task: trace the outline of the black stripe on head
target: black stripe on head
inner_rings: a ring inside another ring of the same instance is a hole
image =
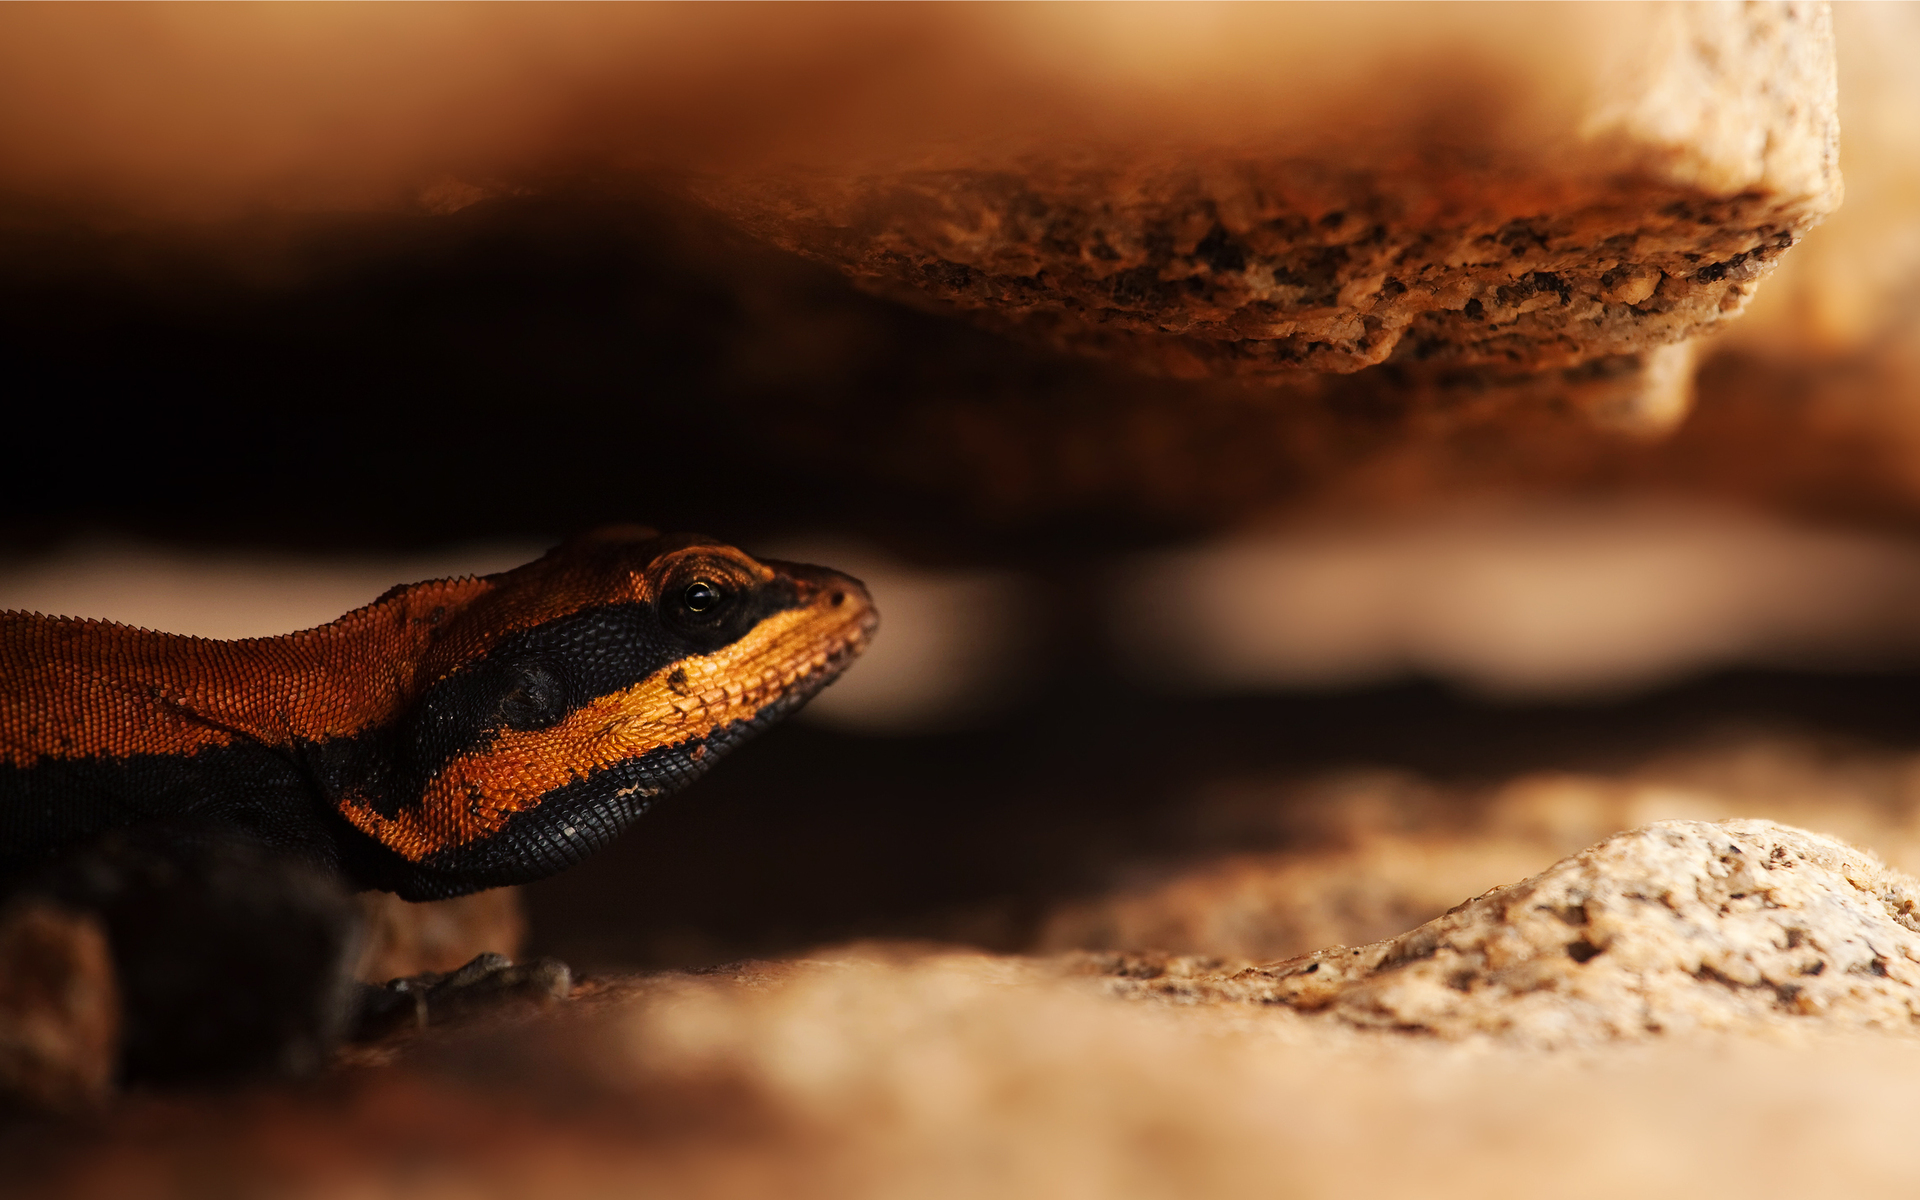
[[[392,816],[420,797],[429,781],[454,759],[485,750],[502,731],[550,728],[598,697],[623,691],[679,661],[713,652],[742,638],[766,617],[802,604],[791,581],[779,575],[768,581],[747,580],[738,568],[692,556],[666,575],[657,600],[593,606],[512,634],[432,685],[394,726],[359,735],[325,748],[318,757],[332,768],[322,770],[336,789],[352,791],[383,816]]]

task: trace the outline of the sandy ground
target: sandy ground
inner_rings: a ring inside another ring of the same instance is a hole
[[[1569,859],[1528,886],[1562,888],[1597,861],[1628,897],[1664,870],[1660,965],[1631,955],[1635,906],[1596,909],[1587,930],[1615,987],[1720,1014],[1709,1021],[1545,1041],[1526,1031],[1599,995],[1567,983],[1589,967],[1545,948],[1556,977],[1512,961],[1464,1022],[1373,1021],[1280,997],[1272,965],[1250,991],[1247,970],[1284,940],[1352,933],[1468,883],[1462,856],[1503,884],[1551,864],[1555,846],[1634,815],[1663,815],[1685,794],[1701,816],[1717,805],[1821,813],[1910,857],[1912,763],[1886,754],[1819,760],[1792,746],[1752,747],[1648,768],[1641,779],[1536,775],[1512,781],[1445,819],[1453,833],[1420,832],[1436,811],[1417,786],[1381,773],[1345,784],[1346,848],[1218,862],[1145,891],[1067,909],[1049,929],[1055,953],[1001,956],[929,944],[867,943],[707,970],[592,978],[570,1002],[353,1051],[317,1085],[203,1094],[127,1094],[93,1118],[13,1124],[0,1138],[21,1194],[57,1196],[1027,1196],[1690,1196],[1748,1189],[1811,1195],[1906,1194],[1920,1185],[1906,1124],[1920,1096],[1920,1046],[1909,941],[1920,883],[1843,843],[1755,821],[1657,827],[1775,838],[1821,860],[1785,890],[1752,887],[1699,854],[1678,869],[1616,850]],[[1844,966],[1846,936],[1832,935],[1834,1006],[1776,1003],[1781,993],[1739,983],[1742,966],[1803,945],[1780,930],[1809,922],[1820,945],[1828,910],[1856,914],[1880,970]],[[1529,917],[1524,887],[1485,896],[1446,921],[1555,930],[1566,917]],[[1190,958],[1067,950],[1078,941],[1186,942]],[[1754,952],[1707,959],[1690,949],[1742,928]]]
[[[1892,1036],[1721,1037],[1549,1055],[1322,1025],[1287,1010],[1136,1004],[1101,996],[1045,962],[869,947],[722,975],[613,981],[560,1017],[416,1044],[392,1064],[347,1069],[317,1090],[202,1097],[131,1097],[101,1124],[12,1130],[6,1142],[15,1184],[36,1195],[539,1196],[567,1195],[796,1196],[1690,1196],[1747,1190],[1822,1196],[1910,1193],[1920,1182],[1907,1127],[1920,1093],[1920,1041]]]

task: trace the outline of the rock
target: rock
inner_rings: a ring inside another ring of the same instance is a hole
[[[112,1091],[118,1059],[121,1017],[112,959],[105,931],[98,920],[42,901],[16,901],[0,914],[0,1095],[33,1108],[56,1111],[82,1110],[100,1105]]]
[[[278,853],[230,829],[179,820],[113,828],[53,859],[20,883],[20,893],[97,920],[109,946],[121,1012],[118,1076],[128,1083],[178,1085],[306,1076],[325,1068],[345,1029],[352,984],[350,973],[361,948],[360,911],[339,878],[305,861]]]
[[[1485,1036],[1533,1048],[1561,1048],[1705,1031],[1778,1031],[1810,1025],[1829,1030],[1920,1031],[1920,883],[1831,838],[1758,819],[1714,823],[1671,821],[1619,834],[1522,882],[1495,889],[1410,932],[1362,947],[1338,947],[1228,975],[1186,971],[1178,984],[1125,978],[1150,973],[1124,958],[1105,967],[1125,979],[1115,990],[1279,1005],[1360,1027],[1419,1032],[1451,1039]]]
[[[1838,5],[1834,14],[1841,120],[1845,129],[1838,158],[1848,194],[1844,206],[1810,243],[1797,250],[1783,273],[1771,281],[1747,316],[1727,330],[1733,348],[1773,360],[1810,359],[1832,361],[1875,351],[1875,343],[1897,335],[1919,317],[1920,285],[1920,78],[1910,68],[1911,47],[1920,39],[1920,9],[1910,5]]]
[[[0,13],[0,108],[33,116],[0,132],[0,181],[19,199],[0,242],[15,284],[21,321],[71,308],[82,349],[89,313],[134,299],[174,313],[211,277],[249,281],[209,326],[307,325],[282,285],[316,296],[393,269],[419,287],[428,261],[488,272],[575,246],[655,290],[655,311],[749,313],[739,328],[713,316],[716,344],[659,315],[632,318],[691,357],[581,359],[646,377],[688,369],[756,452],[846,475],[904,512],[923,500],[1005,524],[1191,531],[1303,512],[1430,506],[1436,499],[1645,487],[1761,500],[1798,510],[1903,520],[1916,509],[1915,353],[1881,337],[1908,329],[1914,261],[1903,17],[1842,10],[1841,70],[1847,75],[1849,205],[1784,260],[1766,238],[1806,228],[1835,198],[1826,35],[1820,10],[1787,5],[1527,7],[1488,23],[1474,9],[1357,7],[1095,8],[619,9],[450,15],[315,10],[292,39],[269,17],[202,9]],[[1156,380],[977,338],[861,301],[773,251],[740,265],[656,204],[660,166],[709,208],[881,290],[1035,338],[1207,381]],[[1770,263],[1817,257],[1750,338],[1726,320]],[[617,212],[675,249],[634,263],[623,245],[577,242]],[[1871,371],[1808,363],[1803,335],[1818,325],[1846,347],[1880,346]],[[446,375],[493,352],[539,359],[474,332],[417,369]],[[1694,387],[1685,334],[1702,323],[1730,330]],[[646,390],[606,410],[644,429],[675,409]],[[1335,377],[1294,368],[1346,368],[1384,353],[1379,366]],[[335,335],[385,345],[378,323]],[[276,214],[269,239],[243,213]],[[168,217],[195,216],[187,244]]]
[[[1444,912],[1457,899],[1526,873],[1551,857],[1537,842],[1523,839],[1376,836],[1355,847],[1263,855],[1239,855],[1188,870],[1156,886],[1067,903],[1049,915],[1035,942],[1038,951],[1060,953],[1076,950],[1154,950],[1168,953],[1268,961],[1331,945],[1368,942],[1403,931]]]
[[[1122,951],[1273,961],[1336,945],[1355,946],[1385,939],[1439,917],[1461,900],[1536,872],[1620,831],[1663,821],[1719,821],[1747,817],[1812,828],[1845,842],[1868,847],[1899,871],[1920,869],[1920,757],[1773,734],[1663,754],[1615,776],[1534,771],[1485,787],[1449,787],[1416,775],[1375,769],[1337,771],[1301,779],[1256,777],[1205,790],[1188,802],[1185,821],[1245,849],[1218,858],[1132,859],[1110,865],[1110,888],[1058,904],[1046,916],[1029,948],[1035,952]]]
[[[767,239],[844,270],[861,283],[1051,343],[1176,376],[1269,378],[1297,371],[1351,371],[1390,359],[1540,370],[1679,342],[1736,314],[1781,253],[1839,203],[1832,38],[1823,4],[1536,6],[1489,21],[1475,9],[1322,6],[801,9],[656,9],[395,17],[379,12],[312,13],[293,39],[271,18],[185,12],[0,17],[0,108],[35,115],[0,127],[0,183],[27,200],[160,216],[377,209],[456,215],[489,197],[666,178]]]
[[[367,941],[354,977],[378,985],[394,978],[432,972],[450,972],[483,953],[494,953],[517,959],[526,935],[526,919],[518,888],[497,888],[447,900],[411,903],[385,892],[362,892],[357,898],[366,925]]]
[[[1738,313],[1780,254],[1839,203],[1829,18],[1812,5],[1533,10],[1499,27],[1447,7],[1400,10],[1390,31],[1371,9],[1256,9],[1198,22],[1185,10],[1082,10],[1052,23],[1059,42],[1036,54],[1018,45],[1034,23],[1022,15],[979,15],[1010,47],[979,52],[974,108],[882,130],[878,121],[788,148],[773,168],[736,167],[695,178],[692,193],[776,244],[839,267],[864,285],[1050,343],[1174,377],[1281,379],[1300,370],[1349,372],[1387,361],[1541,370],[1678,343]],[[923,76],[899,102],[919,111],[947,81]],[[996,79],[1027,108],[989,94]],[[1671,398],[1663,370],[1652,390]]]
[[[1512,1038],[1455,1043],[1342,1021],[1229,994],[1233,963],[1134,959],[1129,978],[1074,976],[1061,961],[870,943],[797,959],[600,981],[579,1001],[536,1023],[478,1026],[414,1040],[402,1054],[339,1073],[325,1089],[210,1092],[167,1099],[136,1097],[98,1123],[54,1137],[0,1128],[11,1183],[34,1194],[195,1196],[215,1177],[234,1190],[340,1198],[421,1190],[506,1197],[630,1193],[702,1197],[1137,1197],[1352,1196],[1360,1179],[1367,1194],[1489,1198],[1626,1194],[1679,1197],[1765,1189],[1795,1194],[1911,1194],[1920,1178],[1905,1132],[1920,1096],[1920,1038],[1827,1036],[1783,1046],[1758,1037],[1672,1037],[1552,1055]],[[1190,1004],[1118,1002],[1100,992],[1144,988],[1183,989]],[[1811,859],[1870,863],[1827,842]]]

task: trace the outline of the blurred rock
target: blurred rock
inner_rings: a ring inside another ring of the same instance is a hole
[[[1906,1132],[1920,1095],[1920,1039],[1823,1035],[1814,1017],[1803,1039],[1669,1037],[1632,1046],[1552,1054],[1356,1028],[1273,1005],[1121,1003],[1055,963],[870,944],[793,961],[611,983],[563,1017],[470,1036],[428,1037],[393,1065],[345,1073],[324,1091],[135,1100],[103,1122],[50,1135],[0,1131],[13,1185],[32,1194],[65,1197],[203,1195],[208,1178],[233,1191],[342,1200],[369,1195],[673,1195],[715,1200],[750,1197],[1115,1198],[1347,1197],[1355,1193],[1505,1200],[1546,1195],[1688,1197],[1731,1190],[1816,1195],[1905,1194],[1920,1184]]]
[[[1791,256],[1740,321],[1726,328],[1723,345],[1770,359],[1842,360],[1873,349],[1876,342],[1920,317],[1920,78],[1910,68],[1912,48],[1920,41],[1920,8],[1910,4],[1843,3],[1834,7],[1840,122],[1839,166],[1846,182],[1846,204]]]
[[[1807,1023],[1910,1034],[1920,1019],[1920,882],[1836,840],[1764,821],[1740,820],[1719,823],[1663,822],[1614,837],[1519,883],[1497,888],[1406,934],[1361,947],[1335,947],[1273,965],[1168,985],[1130,980],[1139,971],[1122,965],[1116,989],[1276,1004],[1361,1026],[1458,1038],[1483,1035],[1524,1046],[1547,1049],[1711,1031],[1769,1030]]]
[[[1752,816],[1811,828],[1843,841],[1866,847],[1902,871],[1920,871],[1920,756],[1825,743],[1775,733],[1675,750],[1612,775],[1536,771],[1487,786],[1446,786],[1399,771],[1349,770],[1309,779],[1218,779],[1201,788],[1183,810],[1183,832],[1233,849],[1181,863],[1113,863],[1110,890],[1053,906],[1031,944],[1039,951],[1130,950],[1256,961],[1292,957],[1327,946],[1368,944],[1433,919],[1457,904],[1617,833],[1662,821],[1720,821]]]
[[[409,903],[392,894],[374,891],[360,893],[357,899],[366,924],[366,944],[353,975],[361,981],[378,984],[400,977],[432,972],[450,972],[482,954],[493,953],[517,960],[526,937],[527,923],[518,888],[494,888],[449,900]]]
[[[115,621],[157,631],[218,639],[275,636],[324,624],[370,602],[397,582],[485,574],[508,569],[538,557],[548,547],[537,542],[452,547],[434,554],[317,556],[309,554],[213,551],[87,537],[26,561],[0,561],[0,608]]]
[[[119,1079],[133,1084],[186,1085],[310,1077],[327,1067],[345,1029],[352,986],[350,973],[362,949],[360,911],[338,878],[308,862],[277,853],[227,827],[180,819],[112,828],[50,860],[22,882],[22,895],[40,897],[98,921],[111,949],[121,1020]]]
[[[105,931],[98,919],[29,898],[15,901],[0,913],[0,1098],[36,1109],[69,1112],[97,1107],[106,1100],[114,1085],[119,1056],[121,1016],[112,958]]]
[[[0,130],[0,176],[18,200],[0,226],[5,315],[22,330],[33,437],[113,462],[97,505],[181,519],[169,469],[205,490],[183,523],[225,528],[243,519],[217,500],[241,486],[271,498],[261,540],[301,519],[334,540],[487,536],[674,513],[784,537],[824,528],[854,530],[934,561],[956,542],[975,566],[1013,555],[1002,531],[1165,537],[1308,513],[1422,509],[1439,498],[1672,490],[1851,520],[1900,520],[1920,509],[1907,215],[1914,142],[1898,71],[1913,31],[1898,11],[1841,18],[1839,57],[1863,132],[1847,136],[1850,204],[1821,230],[1820,300],[1852,334],[1807,340],[1800,299],[1754,336],[1673,343],[1696,318],[1720,328],[1751,259],[1702,284],[1734,246],[1672,250],[1676,309],[1638,275],[1587,297],[1551,268],[1576,251],[1634,266],[1641,252],[1542,226],[1546,249],[1507,224],[1605,202],[1710,239],[1733,235],[1644,208],[1655,191],[1751,208],[1828,194],[1828,108],[1806,102],[1828,60],[1819,11],[1788,6],[1593,6],[1380,8],[690,9],[438,12],[138,10],[23,12],[0,81],[20,127]],[[1300,206],[1301,284],[1273,320],[1328,327],[1311,354],[1340,356],[1353,319],[1370,355],[1387,344],[1377,291],[1300,308],[1319,284],[1378,267],[1366,230],[1317,226],[1364,183],[1387,208],[1495,205],[1495,251],[1434,268],[1449,279],[1383,363],[1344,376],[1282,371],[1259,357],[1309,335],[1230,327],[1267,264],[1212,244],[1280,201]],[[1111,184],[1114,229],[1153,218],[1152,194],[1080,164],[1119,146],[1183,162],[1182,203],[1218,194],[1205,227],[1130,232],[1129,254],[1164,255],[1153,300],[1066,303],[1047,288],[1117,286],[1088,238],[1047,241],[1055,216],[1074,228]],[[115,410],[131,377],[188,396],[205,427],[311,439],[311,458],[261,476],[210,437],[179,438],[159,462],[145,409],[81,430],[67,414]],[[763,230],[836,265],[830,271],[738,237],[660,190],[709,189],[711,204],[796,206],[866,187],[874,223]],[[1023,334],[1206,379],[1161,379],[984,335],[855,295],[837,275],[848,263],[894,295],[980,317],[1026,305]],[[665,461],[635,478],[613,446],[697,436],[725,419],[751,482],[716,497],[698,470]],[[13,483],[21,510],[77,511],[58,483],[87,466],[57,449]],[[407,517],[352,496],[312,501],[342,458],[390,479]],[[455,461],[524,480],[516,494],[441,506]],[[1341,161],[1361,165],[1243,201],[1249,177]],[[954,269],[919,275],[886,222],[909,222]],[[474,418],[453,430],[420,405],[421,380],[448,389]],[[564,417],[518,425],[523,395],[545,386]],[[980,261],[1028,242],[1074,269]],[[1451,160],[1456,183],[1393,201],[1393,179],[1426,187]],[[995,129],[1030,147],[985,165]],[[585,422],[610,435],[586,448],[559,433]],[[365,85],[339,95],[339,64],[359,64]],[[127,337],[99,338],[100,313],[115,312]],[[1127,325],[1109,346],[1073,330]],[[279,385],[288,399],[264,415],[256,397]],[[1159,304],[1220,312],[1162,320]],[[646,164],[692,163],[666,179]],[[313,365],[288,379],[284,354]]]
[[[1152,950],[1258,961],[1298,954],[1312,948],[1376,941],[1425,921],[1466,897],[1536,869],[1546,856],[1540,843],[1520,838],[1410,838],[1379,835],[1353,848],[1281,855],[1236,855],[1178,874],[1163,883],[1060,906],[1047,919],[1036,940],[1039,950],[1058,952],[1076,949]]]
[[[915,569],[900,560],[844,539],[819,538],[754,550],[782,560],[832,564],[864,582],[884,615],[888,634],[863,655],[857,664],[802,710],[802,721],[870,733],[903,734],[961,727],[1009,708],[1031,684],[1027,670],[1033,650],[1029,582],[1016,572]]]
[[[1408,675],[1444,678],[1486,694],[1520,697],[1615,695],[1737,663],[1822,670],[1892,666],[1920,659],[1920,553],[1903,537],[1766,519],[1732,509],[1648,497],[1629,501],[1435,505],[1394,517],[1301,522],[1137,560],[1115,586],[1114,646],[1136,671],[1160,684],[1199,691],[1354,685]]]

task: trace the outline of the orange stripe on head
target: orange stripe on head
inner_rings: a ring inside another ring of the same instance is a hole
[[[495,837],[557,790],[594,779],[609,769],[656,751],[702,743],[716,732],[753,719],[788,696],[811,694],[866,645],[876,621],[871,604],[858,582],[814,568],[770,568],[728,548],[696,544],[660,556],[636,575],[629,595],[651,601],[712,577],[733,588],[781,587],[795,602],[761,618],[725,645],[674,659],[633,684],[590,698],[544,729],[506,729],[441,766],[417,796],[394,808],[349,795],[340,807],[352,824],[411,862],[420,863]]]

